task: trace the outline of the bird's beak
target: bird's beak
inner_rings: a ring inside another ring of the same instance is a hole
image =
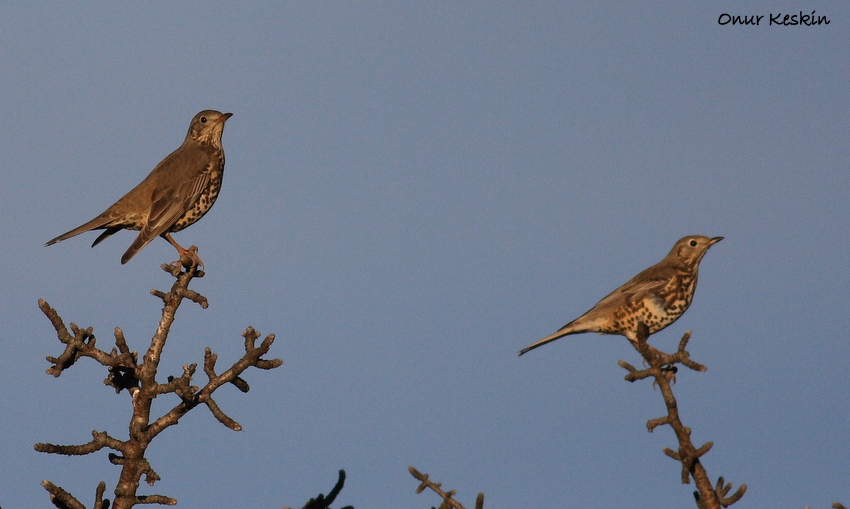
[[[709,246],[716,244],[718,242],[719,242],[725,238],[723,237],[715,237],[711,239],[709,243]]]
[[[218,119],[218,123],[223,123],[233,115],[233,113],[225,113]]]

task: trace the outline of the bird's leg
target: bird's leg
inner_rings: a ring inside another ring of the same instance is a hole
[[[661,358],[662,354],[656,349],[648,344],[647,341],[650,335],[649,328],[642,320],[638,320],[635,336],[634,346],[644,358],[644,365],[654,365],[650,360],[654,361]]]
[[[195,270],[199,267],[205,266],[197,254],[198,248],[191,245],[189,249],[185,249],[181,246],[171,237],[170,233],[166,233],[162,236],[177,249],[180,257],[180,263],[185,267],[191,271]]]

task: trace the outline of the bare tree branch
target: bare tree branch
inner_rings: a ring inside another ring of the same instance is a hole
[[[452,497],[457,493],[453,490],[446,492],[441,489],[441,483],[435,483],[429,479],[428,474],[423,474],[410,465],[408,469],[412,476],[422,482],[417,488],[415,493],[419,494],[427,488],[438,494],[444,500],[440,507],[442,509],[465,509],[465,507]],[[476,499],[475,509],[483,509],[484,493],[479,493]]]
[[[50,500],[58,509],[85,509],[85,506],[70,494],[61,488],[46,480],[43,480],[41,484],[48,492],[50,496]]]
[[[87,455],[106,447],[123,452],[126,444],[118,440],[108,436],[107,432],[102,432],[92,431],[93,440],[86,444],[73,446],[66,446],[44,443],[38,443],[34,445],[35,451],[56,454],[69,455]]]
[[[663,453],[682,464],[681,479],[683,484],[688,484],[692,476],[698,489],[694,494],[699,509],[718,509],[729,506],[741,499],[748,487],[744,484],[731,496],[725,497],[731,489],[731,484],[725,485],[722,476],[718,481],[717,486],[713,487],[700,460],[713,446],[713,442],[707,442],[697,449],[690,440],[691,430],[683,425],[679,417],[678,406],[671,388],[676,379],[677,368],[674,364],[681,364],[695,371],[705,371],[706,367],[691,360],[686,348],[691,335],[690,331],[686,332],[680,342],[676,353],[670,354],[659,351],[647,344],[648,331],[645,325],[638,333],[638,342],[632,344],[650,366],[646,369],[638,370],[624,361],[619,361],[619,365],[630,372],[624,378],[631,382],[652,377],[655,385],[660,388],[669,415],[647,421],[647,428],[651,433],[657,426],[668,425],[673,429],[679,443],[679,448],[675,451],[664,447]]]
[[[209,305],[206,298],[187,288],[192,279],[204,276],[202,271],[181,271],[179,264],[163,265],[163,269],[177,279],[168,293],[152,289],[152,294],[162,300],[164,304],[160,321],[141,362],[137,353],[130,350],[122,329],[115,328],[115,347],[108,353],[97,348],[93,328],[81,329],[72,323],[69,331],[56,311],[43,300],[39,300],[39,307],[50,321],[65,348],[60,356],[46,358],[52,364],[47,373],[57,377],[83,357],[90,357],[108,370],[106,384],[115,388],[118,394],[125,388],[131,397],[132,409],[128,440],[120,441],[103,432],[92,432],[93,440],[81,445],[34,444],[37,451],[54,454],[77,455],[90,454],[106,447],[119,452],[108,456],[110,462],[121,467],[121,473],[115,491],[114,509],[126,509],[139,504],[175,505],[177,500],[161,495],[138,495],[137,491],[143,476],[147,484],[152,485],[160,478],[143,456],[151,441],[167,427],[175,425],[183,415],[201,403],[207,406],[215,418],[231,429],[241,430],[241,426],[222,411],[211,395],[224,384],[231,383],[244,393],[251,388],[241,376],[251,366],[266,370],[282,366],[281,359],[264,359],[274,341],[274,335],[267,336],[257,348],[254,344],[261,334],[249,326],[243,336],[245,340],[245,354],[221,375],[215,373],[216,355],[207,347],[205,351],[204,370],[209,380],[201,389],[191,384],[197,364],[184,365],[182,376],[168,378],[167,383],[157,383],[158,366],[178,308],[185,298],[205,308]],[[45,480],[43,484],[55,506],[71,509],[84,509],[83,505],[65,490]],[[151,403],[158,395],[174,393],[181,401],[164,415],[151,420]],[[102,499],[106,484],[100,483],[97,489],[94,508],[106,509],[110,501]]]

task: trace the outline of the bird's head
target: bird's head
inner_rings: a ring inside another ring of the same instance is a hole
[[[213,110],[205,110],[200,112],[192,119],[187,136],[187,141],[190,140],[200,143],[206,143],[220,146],[225,121],[232,116],[232,113],[223,113]]]
[[[668,256],[674,256],[682,263],[687,266],[693,266],[698,265],[705,254],[710,247],[723,239],[725,237],[717,237],[711,238],[699,235],[685,236],[676,243]]]

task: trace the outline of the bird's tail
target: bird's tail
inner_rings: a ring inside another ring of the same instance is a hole
[[[94,229],[101,229],[106,228],[106,226],[112,219],[102,216],[98,216],[90,221],[57,237],[52,239],[44,245],[48,246]],[[93,246],[108,236],[104,234],[97,238]],[[114,233],[114,231],[108,234]]]
[[[520,350],[518,355],[522,355],[530,351],[567,335],[579,333],[588,331],[583,329],[579,330],[573,326],[575,322],[566,325],[553,334],[542,339]]]
[[[570,332],[563,332],[559,331],[530,345],[520,350],[518,355],[522,355],[532,350],[570,334]]]

